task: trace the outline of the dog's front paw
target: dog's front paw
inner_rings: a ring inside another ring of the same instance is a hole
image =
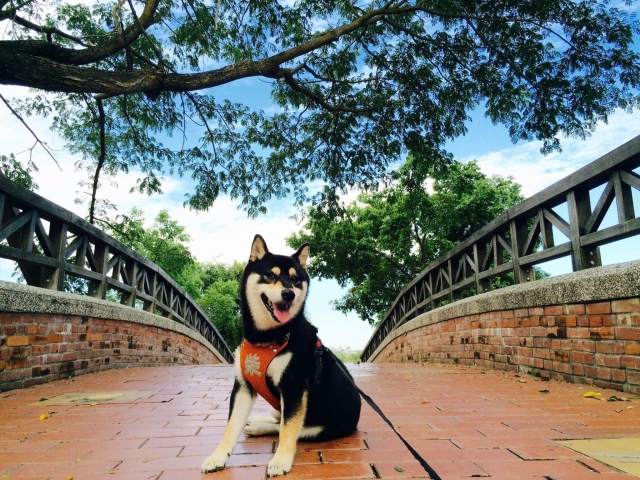
[[[273,459],[269,462],[267,470],[267,475],[270,477],[274,477],[279,475],[283,475],[291,470],[294,457],[294,455],[278,455],[277,452]]]
[[[276,435],[279,433],[280,425],[272,423],[252,423],[245,426],[243,430],[246,435],[253,436]]]
[[[201,472],[206,473],[215,472],[224,468],[226,462],[229,457],[229,453],[225,451],[220,451],[217,448],[203,463],[201,467]]]
[[[278,419],[273,416],[267,415],[265,416],[252,416],[247,419],[247,425],[258,423],[263,424],[261,423],[266,423],[279,424],[280,422],[279,417]]]

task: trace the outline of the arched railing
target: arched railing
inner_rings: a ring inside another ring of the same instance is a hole
[[[640,218],[636,217],[632,195],[632,187],[640,191],[640,176],[632,171],[640,166],[640,135],[620,147],[508,210],[469,238],[429,265],[401,291],[366,345],[361,356],[363,361],[367,361],[390,332],[420,314],[459,299],[464,295],[483,293],[492,290],[492,279],[511,272],[515,283],[535,281],[534,265],[571,255],[573,271],[601,266],[599,246],[640,234]],[[607,228],[599,229],[606,214],[615,200],[618,223]],[[604,190],[593,209],[591,204],[590,191],[604,185]],[[568,219],[564,219],[553,209],[564,204],[568,212]]]
[[[87,295],[105,300],[108,290],[119,292],[121,304],[155,313],[180,323],[200,333],[229,363],[233,361],[232,353],[213,323],[188,294],[157,265],[71,212],[22,187],[0,176],[0,257],[16,261],[28,285],[64,292],[65,276],[86,280]]]

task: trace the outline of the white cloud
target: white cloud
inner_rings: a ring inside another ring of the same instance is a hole
[[[518,183],[522,185],[523,194],[528,197],[549,186],[635,137],[640,131],[640,113],[636,112],[630,114],[620,111],[611,115],[608,124],[600,125],[596,131],[585,141],[571,138],[562,140],[561,145],[563,149],[562,153],[553,153],[545,156],[540,153],[541,142],[526,143],[497,151],[489,151],[483,154],[459,159],[462,161],[477,160],[483,172],[490,175],[496,174],[501,176],[512,175]]]

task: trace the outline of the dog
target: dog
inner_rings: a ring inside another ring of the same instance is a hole
[[[356,430],[360,415],[361,400],[353,379],[339,359],[323,346],[317,336],[318,330],[305,318],[304,307],[310,281],[306,268],[310,250],[309,244],[304,244],[291,256],[271,254],[262,236],[256,235],[252,244],[249,262],[244,270],[240,288],[243,328],[243,340],[235,354],[235,379],[231,395],[228,422],[222,441],[202,465],[201,472],[208,473],[223,469],[242,432],[250,436],[279,435],[278,447],[266,470],[269,477],[285,474],[291,470],[298,441],[324,441],[348,436]],[[274,407],[274,416],[249,416],[258,392]]]

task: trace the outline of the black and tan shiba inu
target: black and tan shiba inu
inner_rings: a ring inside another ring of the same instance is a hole
[[[346,436],[355,431],[360,416],[361,400],[352,379],[341,362],[323,347],[317,336],[317,329],[304,317],[304,305],[310,281],[306,268],[310,245],[306,244],[291,256],[270,254],[262,237],[256,234],[252,245],[250,259],[243,273],[241,289],[244,340],[236,352],[235,362],[236,376],[230,399],[229,419],[223,439],[217,448],[202,464],[201,471],[207,473],[222,469],[232,452],[241,433],[254,436],[279,434],[279,443],[273,459],[269,462],[267,472],[270,477],[285,474],[291,469],[298,441],[323,441]],[[271,416],[249,417],[258,392],[280,413]]]

